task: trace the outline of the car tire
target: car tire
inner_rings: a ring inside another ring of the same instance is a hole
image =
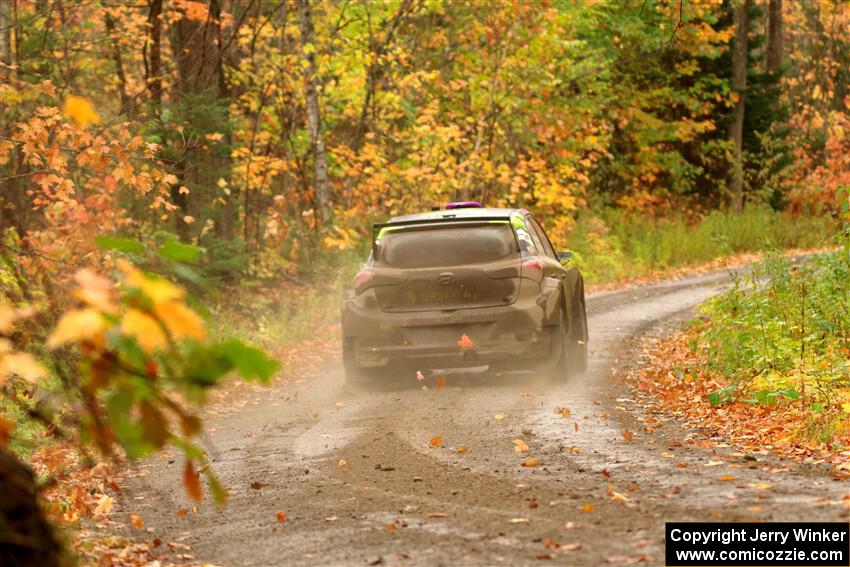
[[[568,340],[567,319],[563,307],[559,311],[559,321],[557,327],[552,328],[552,347],[558,349],[557,357],[557,361],[554,366],[549,372],[549,376],[552,382],[560,383],[568,379],[570,375],[568,360],[568,350],[569,344]]]
[[[354,358],[352,339],[343,339],[342,352],[343,365],[346,383],[359,388],[371,388],[376,386],[378,382],[378,372],[360,368],[357,367]]]
[[[586,371],[588,362],[587,341],[588,336],[586,310],[583,288],[583,283],[579,281],[570,305],[569,331],[566,344],[567,367],[570,375],[577,375]]]

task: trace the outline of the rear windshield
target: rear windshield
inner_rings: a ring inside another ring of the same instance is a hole
[[[506,223],[500,223],[481,226],[446,226],[388,231],[381,237],[378,249],[379,263],[387,266],[399,268],[426,268],[492,262],[519,255],[518,246],[510,225]]]

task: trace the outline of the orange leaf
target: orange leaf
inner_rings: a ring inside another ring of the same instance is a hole
[[[536,458],[530,457],[521,462],[521,466],[527,468],[532,468],[541,466],[542,463]]]
[[[280,524],[284,524],[286,520],[286,513],[282,511],[280,511],[276,513],[276,521]]]
[[[440,436],[433,436],[428,444],[432,447],[438,447],[442,446],[443,442],[442,437]]]
[[[584,513],[588,513],[593,512],[594,508],[592,504],[588,503],[586,503],[582,506],[582,510]]]
[[[435,387],[438,392],[442,391],[445,387],[446,383],[445,377],[439,375],[436,379],[435,383]]]
[[[468,452],[468,449],[465,447],[458,447],[456,451],[457,451],[458,454],[464,454]]]
[[[187,460],[183,476],[183,483],[189,497],[194,501],[199,502],[203,499],[203,495],[200,484],[198,474],[195,470],[191,460]]]
[[[630,430],[626,429],[624,429],[622,433],[623,439],[624,439],[626,443],[631,443],[633,439],[634,435]]]
[[[186,517],[189,511],[188,508],[183,507],[177,510],[176,515],[179,517]]]
[[[528,446],[522,439],[514,439],[513,443],[515,447],[515,451],[518,453],[526,453],[530,450]]]
[[[263,488],[263,487],[267,485],[263,483],[258,481],[254,481],[250,483],[250,487],[255,490],[259,490]]]
[[[470,349],[474,347],[473,341],[464,333],[461,338],[457,342],[458,347],[462,349]]]
[[[130,514],[130,519],[133,526],[138,529],[142,529],[144,526],[144,522],[140,515],[134,514]]]

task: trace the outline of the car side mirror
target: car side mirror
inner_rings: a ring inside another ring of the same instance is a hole
[[[574,256],[572,251],[562,251],[557,253],[557,259],[561,262],[567,262],[572,260]]]

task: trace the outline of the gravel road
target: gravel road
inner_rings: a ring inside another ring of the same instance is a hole
[[[823,469],[743,454],[715,439],[710,448],[700,433],[672,421],[652,424],[657,429],[645,432],[646,418],[626,387],[610,376],[612,368],[632,363],[623,347],[633,338],[658,331],[659,324],[682,318],[729,280],[724,272],[637,288],[589,295],[590,367],[584,375],[556,384],[492,377],[485,381],[449,376],[445,390],[421,389],[414,376],[399,377],[412,388],[377,392],[355,392],[346,387],[340,363],[330,362],[319,375],[288,381],[253,395],[241,409],[207,418],[207,430],[214,468],[232,493],[224,510],[206,502],[181,518],[176,511],[191,507],[180,485],[183,461],[164,455],[137,467],[120,502],[120,511],[143,516],[148,538],[178,544],[174,552],[163,551],[163,560],[173,560],[179,552],[219,565],[535,565],[664,564],[664,521],[847,521],[847,509],[839,504],[849,485],[832,479]],[[523,439],[530,451],[516,453],[514,439]],[[570,408],[569,419],[555,412],[556,405]],[[539,467],[520,466],[529,456],[539,461]],[[285,524],[276,521],[278,511],[286,512]],[[430,446],[435,436],[441,437],[441,447]]]

